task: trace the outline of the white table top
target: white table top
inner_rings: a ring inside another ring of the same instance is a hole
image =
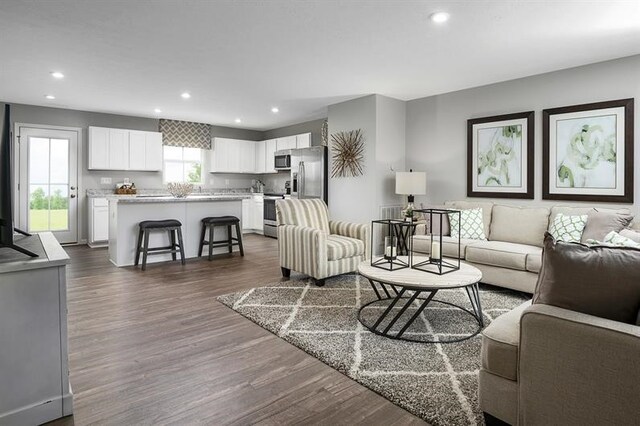
[[[421,271],[409,268],[391,271],[372,266],[370,260],[360,263],[358,270],[359,274],[372,280],[394,285],[427,288],[441,288],[439,289],[461,287],[477,283],[482,279],[482,274],[480,270],[466,263],[461,262],[459,270],[441,275]],[[415,256],[413,260],[415,264],[427,260],[427,257],[419,257]],[[406,256],[399,257],[402,261],[407,261]],[[428,266],[435,269],[435,266]]]

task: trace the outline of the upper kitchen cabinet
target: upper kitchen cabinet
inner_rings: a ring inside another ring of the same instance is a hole
[[[256,142],[223,138],[214,138],[211,151],[210,172],[215,173],[256,173]]]
[[[296,149],[297,147],[296,136],[294,135],[295,136],[290,136],[277,139],[277,150]]]
[[[95,127],[89,127],[88,133],[89,137],[88,170],[118,170],[141,171],[162,171],[162,133]]]
[[[265,173],[277,173],[277,170],[275,170],[275,153],[277,150],[277,141],[278,140],[274,139],[264,141],[265,145]]]
[[[267,172],[267,167],[266,146],[267,144],[265,140],[261,142],[255,142],[255,173],[262,174]]]
[[[311,146],[311,133],[306,133],[304,134],[296,135],[296,148],[307,148]]]

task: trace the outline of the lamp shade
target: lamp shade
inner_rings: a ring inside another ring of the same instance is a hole
[[[422,195],[426,194],[426,172],[396,172],[396,194],[409,195]]]

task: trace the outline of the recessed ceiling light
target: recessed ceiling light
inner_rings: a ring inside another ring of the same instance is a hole
[[[186,92],[183,92],[181,95],[182,98],[185,99],[189,99],[191,97],[190,93]]]
[[[444,12],[434,12],[436,13],[432,13],[429,17],[432,22],[437,23],[443,23],[449,20],[450,15],[448,13]]]
[[[233,121],[235,121],[235,123],[240,123],[243,121],[239,118],[237,118]]]
[[[62,72],[54,71],[55,72],[51,72],[51,76],[57,79],[61,79],[64,78],[64,74]]]
[[[45,98],[50,100],[54,100],[55,98],[55,96],[53,95],[48,94],[50,95],[45,95]]]
[[[157,115],[158,114],[162,112],[162,110],[158,108],[155,108],[154,111]]]
[[[277,107],[272,107],[271,110],[272,113],[277,113],[279,112],[279,108]]]

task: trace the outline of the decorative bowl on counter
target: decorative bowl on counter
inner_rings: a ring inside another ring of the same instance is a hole
[[[191,193],[193,189],[193,185],[189,183],[172,182],[167,184],[167,189],[170,194],[177,198],[185,198]]]

